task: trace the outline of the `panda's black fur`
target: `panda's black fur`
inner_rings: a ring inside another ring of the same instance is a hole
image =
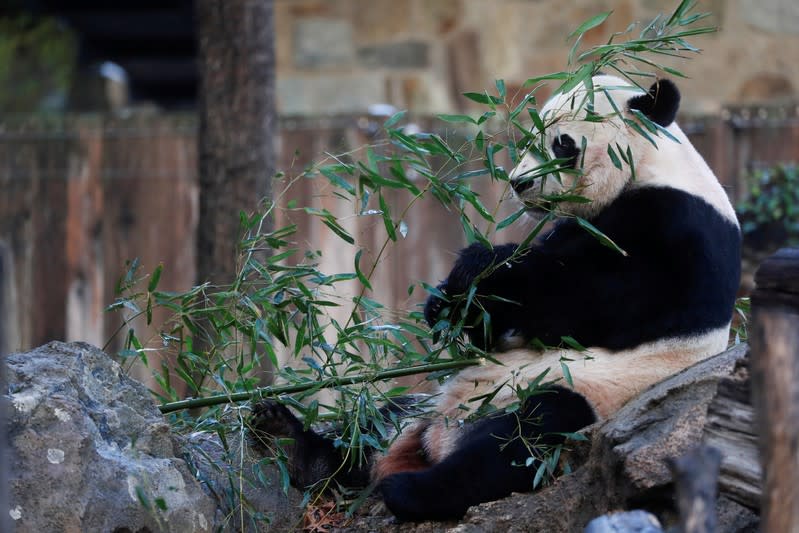
[[[730,204],[714,176],[674,122],[680,95],[673,83],[661,79],[646,93],[617,78],[597,75],[592,82],[632,121],[636,109],[668,131],[658,134],[656,149],[618,116],[600,124],[581,120],[582,105],[573,103],[586,95],[583,87],[553,98],[542,111],[542,117],[552,119],[551,136],[545,139],[553,155],[580,171],[572,181],[532,181],[525,177],[537,163],[526,158],[510,173],[517,196],[533,210],[546,203],[546,195],[573,190],[594,200],[589,204],[559,205],[566,213],[583,217],[621,248],[624,254],[603,244],[572,217],[565,217],[531,247],[508,261],[517,248],[513,243],[488,248],[477,243],[463,250],[440,289],[448,298],[429,297],[424,314],[431,327],[439,318],[459,312],[453,298],[466,292],[479,275],[491,269],[477,281],[477,305],[490,313],[489,335],[474,315],[474,326],[467,331],[473,343],[491,351],[511,338],[557,346],[566,335],[589,347],[590,360],[572,349],[546,350],[517,349],[494,354],[501,363],[465,369],[446,382],[435,401],[437,417],[421,420],[404,429],[385,455],[374,459],[371,475],[389,509],[401,520],[454,519],[461,517],[469,506],[532,488],[537,464],[526,464],[530,454],[525,442],[554,446],[564,443],[563,433],[572,433],[615,411],[629,399],[657,381],[724,348],[740,276],[740,231]],[[256,406],[254,432],[294,438],[290,454],[292,483],[302,487],[329,475],[342,484],[365,484],[366,471],[336,465],[340,455],[331,442],[306,429],[283,407],[269,400]],[[517,410],[475,419],[468,416],[474,397],[496,390],[492,403],[501,408],[516,399],[514,386],[523,386],[549,368],[552,378],[565,377],[560,364],[566,357],[574,386],[562,379],[525,400]],[[635,158],[635,180],[628,169],[614,169],[605,148],[612,141],[622,151],[629,145]],[[595,96],[595,112],[610,115],[611,102]]]
[[[558,346],[562,336],[571,336],[584,345],[619,350],[664,337],[676,337],[721,327],[729,322],[740,277],[740,231],[702,199],[676,189],[660,188],[642,188],[625,192],[590,222],[626,252],[626,256],[606,246],[571,219],[563,220],[526,254],[499,268],[478,284],[477,294],[492,295],[518,303],[514,305],[494,299],[485,299],[472,309],[487,309],[491,318],[491,339],[485,339],[481,322],[470,330],[471,342],[489,350],[508,333],[515,333],[526,339],[536,338],[547,345]],[[515,243],[498,246],[491,250],[476,242],[462,251],[451,272],[439,289],[452,296],[465,293],[477,275],[494,265],[504,263],[516,249]],[[433,296],[424,307],[427,321],[435,325],[442,302]]]

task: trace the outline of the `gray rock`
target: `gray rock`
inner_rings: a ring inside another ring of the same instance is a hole
[[[12,354],[7,357],[9,398],[12,405],[9,429],[11,471],[10,482],[10,509],[1,511],[11,515],[17,532],[82,531],[153,531],[166,530],[188,532],[212,531],[217,505],[190,473],[185,462],[177,457],[169,426],[159,412],[146,388],[124,375],[119,365],[96,348],[87,344],[53,342],[29,352]]]
[[[591,521],[585,528],[584,533],[664,533],[658,520],[652,514],[639,510],[634,511],[613,513],[599,517]]]
[[[276,467],[251,452],[241,434],[228,436],[226,448],[216,434],[174,435],[147,388],[126,376],[119,365],[98,349],[88,344],[54,342],[28,352],[7,356],[10,413],[9,440],[11,445],[10,508],[2,510],[14,523],[17,532],[81,531],[125,532],[173,531],[177,532],[232,531],[287,531],[296,529],[302,515],[300,493],[292,489],[284,493]]]

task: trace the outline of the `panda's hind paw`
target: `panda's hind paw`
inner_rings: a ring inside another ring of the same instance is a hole
[[[249,423],[250,432],[254,439],[256,444],[266,442],[272,438],[297,438],[303,429],[303,425],[285,406],[272,399],[265,399],[257,402],[253,407]]]
[[[385,477],[379,487],[383,500],[387,507],[400,522],[419,522],[427,520],[456,520],[461,518],[465,513],[468,507],[457,494],[458,489],[453,487],[454,498],[444,490],[440,483],[435,483],[433,478],[423,472],[402,472]]]

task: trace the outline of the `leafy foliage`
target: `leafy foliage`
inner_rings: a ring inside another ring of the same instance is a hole
[[[777,241],[773,244],[795,244],[799,238],[799,164],[785,164],[754,172],[749,178],[749,188],[744,198],[737,206],[737,211],[742,224],[742,231],[748,240],[765,239]]]
[[[66,94],[77,59],[77,43],[73,34],[56,19],[48,17],[35,17],[26,15],[0,17],[0,111],[27,111],[57,108],[66,98]]]

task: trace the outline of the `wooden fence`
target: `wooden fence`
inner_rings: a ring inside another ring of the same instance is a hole
[[[139,257],[146,271],[163,262],[162,289],[182,291],[195,283],[194,235],[197,224],[197,198],[195,124],[191,117],[154,115],[123,118],[92,116],[17,119],[0,123],[0,307],[0,353],[30,348],[53,339],[84,340],[103,346],[120,323],[103,310],[114,298],[114,289],[128,259]],[[684,128],[734,198],[741,194],[746,171],[778,162],[799,161],[799,123],[796,105],[757,109],[747,108],[726,109],[720,116],[682,120]],[[408,310],[425,296],[418,290],[409,299],[407,286],[420,280],[434,283],[444,276],[463,240],[458,218],[431,200],[416,204],[407,212],[408,235],[388,250],[373,279],[374,294],[390,309]],[[274,193],[280,194],[286,182],[326,154],[348,153],[370,142],[379,124],[367,117],[339,117],[319,119],[283,119],[279,142],[280,166],[287,177],[274,183]],[[292,198],[301,206],[325,207],[341,218],[365,251],[363,262],[376,254],[386,237],[380,216],[360,216],[354,207],[334,198],[324,178],[302,178],[281,196],[283,205]],[[291,211],[280,210],[276,222],[299,221],[298,245],[322,252],[322,269],[329,272],[352,271],[354,253],[321,225]],[[474,184],[487,206],[495,205],[505,192],[485,178]],[[438,121],[437,132],[455,142],[461,133]],[[496,236],[499,241],[519,238],[523,226]],[[389,202],[397,213],[408,204],[398,194]],[[430,128],[433,120],[418,120],[422,128]]]
[[[190,286],[194,276],[193,234],[197,223],[196,154],[193,123],[181,117],[134,118],[127,120],[113,120],[96,116],[40,118],[3,125],[0,136],[0,246],[4,253],[1,286],[3,295],[4,350],[26,349],[53,339],[84,340],[102,346],[116,326],[104,313],[104,307],[114,300],[114,288],[127,260],[138,256],[150,269],[162,260],[167,267],[163,286],[174,288]]]

